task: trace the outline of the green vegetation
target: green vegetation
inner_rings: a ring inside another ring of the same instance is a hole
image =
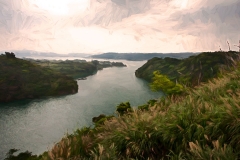
[[[16,58],[13,53],[6,52],[6,55],[0,55],[0,102],[7,102],[16,100],[27,99],[37,98],[42,97],[59,95],[63,95],[76,93],[78,90],[77,82],[71,78],[62,74],[57,73],[51,69],[42,67],[34,64],[28,61]]]
[[[150,86],[153,91],[157,91],[160,90],[169,95],[174,94],[179,94],[183,92],[184,88],[181,84],[175,83],[171,81],[168,77],[159,73],[159,71],[157,71],[153,72],[153,74],[154,76],[152,80],[153,81]]]
[[[32,155],[32,153],[28,151],[20,153],[16,156],[13,154],[19,150],[16,149],[13,149],[9,150],[9,151],[6,156],[8,156],[4,159],[7,160],[33,160],[39,157],[36,156],[38,155]]]
[[[105,121],[108,120],[109,120],[113,117],[115,117],[113,115],[107,116],[103,114],[101,114],[97,117],[93,117],[92,120],[92,121],[96,127],[97,126],[104,124]]]
[[[140,68],[136,70],[135,75],[140,78],[142,78],[150,82],[152,81],[154,71],[159,71],[162,75],[166,75],[171,81],[176,82],[176,81],[181,84],[192,87],[198,85],[202,82],[206,82],[210,79],[216,77],[220,74],[222,70],[226,70],[231,68],[234,65],[235,61],[239,59],[238,52],[229,51],[231,52],[205,52],[182,60],[178,59],[172,58],[167,57],[163,59],[161,58],[154,58],[150,60]]]
[[[190,160],[194,159],[199,160],[235,160],[240,159],[240,101],[239,97],[240,93],[240,65],[237,57],[226,64],[229,68],[224,67],[229,70],[216,73],[217,78],[213,78],[207,82],[193,88],[186,90],[184,95],[182,94],[167,96],[157,100],[151,100],[146,104],[133,110],[128,102],[119,104],[117,107],[118,112],[123,114],[106,119],[106,115],[97,117],[96,122],[104,120],[93,127],[85,127],[74,132],[73,134],[67,135],[51,149],[38,157],[30,157],[36,160],[71,159],[96,159],[101,160],[110,159],[108,160],[116,159],[123,160],[127,159],[150,160]],[[167,77],[165,77],[167,84],[171,84]],[[158,76],[163,76],[156,72]],[[203,61],[201,63],[203,69]],[[217,66],[221,65],[213,63]],[[219,53],[221,55],[226,53]]]
[[[95,60],[88,62],[85,60],[77,60],[79,59],[73,60],[68,60],[64,61],[60,60],[43,60],[25,59],[35,64],[48,68],[55,71],[74,78],[84,78],[91,75],[95,74],[98,70],[109,67],[127,67],[121,62],[115,62],[103,61],[99,61]]]
[[[120,115],[124,115],[124,114],[132,111],[132,110],[131,106],[129,102],[124,102],[126,103],[121,103],[117,106],[117,110],[116,110]]]
[[[138,106],[138,110],[148,110],[150,107],[154,106],[157,101],[156,99],[152,99],[148,101],[147,104],[142,105]]]

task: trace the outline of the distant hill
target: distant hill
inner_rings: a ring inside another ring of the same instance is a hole
[[[186,58],[193,55],[195,55],[198,53],[185,52],[187,53],[117,53],[111,52],[109,53],[105,53],[97,55],[93,55],[91,56],[92,58],[105,59],[122,59],[132,61],[139,61],[148,60],[155,57],[162,58],[168,57],[182,59],[182,58]]]
[[[16,58],[14,54],[6,53],[6,55],[0,55],[0,102],[7,102],[17,100],[26,99],[30,99],[42,97],[49,96],[63,95],[76,93],[78,91],[78,87],[77,83],[74,79],[45,67],[42,67],[25,60]]]
[[[20,58],[27,57],[81,57],[81,58],[90,56],[90,54],[80,53],[76,53],[60,54],[52,52],[43,52],[28,50],[13,50],[10,52],[14,52],[16,56],[16,57]]]
[[[221,70],[225,70],[231,67],[235,62],[234,60],[239,59],[239,53],[231,51],[232,52],[206,52],[183,59],[169,58],[170,57],[162,58],[153,58],[151,59],[141,67],[136,70],[135,75],[140,78],[142,78],[150,82],[153,76],[153,71],[160,71],[160,73],[168,76],[171,80],[180,82],[180,83],[193,86],[197,85],[201,82],[207,82],[211,78],[215,77],[220,74]]]

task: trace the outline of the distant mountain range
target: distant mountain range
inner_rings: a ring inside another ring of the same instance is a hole
[[[67,57],[86,58],[106,59],[117,59],[121,60],[138,61],[148,60],[154,58],[154,57],[163,58],[167,57],[180,59],[187,58],[190,56],[198,54],[198,53],[187,52],[179,53],[121,53],[111,52],[100,54],[93,55],[84,53],[76,53],[60,54],[52,52],[43,52],[28,50],[13,50],[9,51],[8,49],[8,52],[12,52],[17,56],[15,57],[24,58],[43,57],[41,58],[48,57]],[[4,53],[4,51],[1,52]]]
[[[104,59],[122,59],[132,61],[137,61],[148,60],[154,58],[154,57],[163,58],[167,57],[180,59],[187,58],[190,56],[198,54],[198,53],[187,52],[181,53],[120,53],[108,52],[110,53],[105,53],[97,55],[94,55],[90,56],[93,58]]]

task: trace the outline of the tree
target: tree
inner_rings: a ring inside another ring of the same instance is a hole
[[[20,150],[17,149],[10,149],[8,153],[6,155],[7,157],[3,160],[36,160],[38,159],[37,155],[32,155],[32,152],[27,151],[19,153],[16,157],[14,154],[16,152]]]
[[[95,60],[92,60],[92,62],[95,66],[99,65],[99,61]]]
[[[153,91],[158,91],[160,90],[167,94],[171,94],[170,95],[174,94],[178,94],[182,93],[184,88],[183,87],[181,84],[176,83],[172,82],[166,75],[159,74],[161,73],[158,71],[154,71],[153,73],[154,77],[152,79],[152,84],[151,82],[150,86]]]
[[[15,54],[13,52],[9,53],[11,52],[5,52],[5,54],[7,57],[8,58],[15,58]]]

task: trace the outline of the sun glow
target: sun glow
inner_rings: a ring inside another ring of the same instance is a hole
[[[180,0],[182,1],[178,0],[174,0],[170,3],[174,6],[175,6],[180,9],[184,9],[188,7],[189,0]]]
[[[38,8],[42,10],[44,10],[50,13],[50,14],[61,15],[67,15],[73,12],[74,11],[78,12],[80,11],[84,11],[88,6],[89,0],[30,0],[30,2]]]
[[[188,4],[188,0],[182,0],[181,8],[183,8],[181,9],[187,8]]]

